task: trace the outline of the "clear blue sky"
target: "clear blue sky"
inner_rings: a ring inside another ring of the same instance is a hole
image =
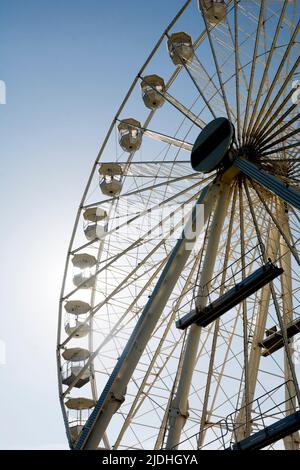
[[[2,319],[0,339],[6,343],[6,365],[0,365],[0,395],[2,428],[0,445],[2,449],[24,448],[29,449],[67,447],[57,394],[56,364],[55,360],[57,307],[64,260],[76,210],[89,172],[103,138],[118,106],[135,75],[163,30],[182,4],[181,0],[153,0],[149,2],[138,0],[25,0],[2,0],[0,8],[0,79],[5,81],[7,88],[7,105],[0,105],[2,230],[1,235],[1,289]]]

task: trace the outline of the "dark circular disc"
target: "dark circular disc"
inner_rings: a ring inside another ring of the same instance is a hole
[[[227,118],[220,117],[210,122],[201,132],[196,140],[191,153],[191,164],[193,169],[199,172],[208,173],[216,169],[221,164],[231,145],[234,134],[234,127]]]

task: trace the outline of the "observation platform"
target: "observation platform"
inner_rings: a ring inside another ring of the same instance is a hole
[[[275,266],[272,262],[268,262],[254,271],[254,272],[230,289],[224,294],[204,308],[200,310],[196,309],[190,312],[176,322],[176,328],[183,330],[194,323],[202,327],[205,327],[227,312],[267,284],[283,273],[283,269]]]

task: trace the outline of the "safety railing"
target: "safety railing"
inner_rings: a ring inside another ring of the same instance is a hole
[[[245,252],[243,266],[242,263],[242,257],[240,257],[224,269],[221,270],[204,285],[197,283],[192,286],[174,301],[173,308],[178,316],[182,316],[186,313],[188,313],[193,310],[201,297],[208,298],[208,305],[220,296],[220,292],[227,290],[235,286],[242,281],[244,269],[247,276],[252,271],[264,264],[264,262],[261,252],[255,253],[259,248],[260,244],[258,244]],[[187,297],[190,299],[181,304],[181,300]],[[179,301],[180,308],[175,308],[175,302],[177,305]]]
[[[250,435],[251,435],[269,426],[289,414],[294,413],[300,409],[296,404],[296,395],[293,382],[289,380],[275,387],[254,400],[246,406],[241,407],[228,415],[227,417],[220,420],[213,424],[209,424],[201,431],[190,436],[179,443],[180,448],[190,447],[194,449],[205,450],[215,449],[216,450],[228,449],[240,439],[240,431],[246,427],[246,421],[241,422],[237,422],[240,417],[245,416],[247,407],[251,410]]]

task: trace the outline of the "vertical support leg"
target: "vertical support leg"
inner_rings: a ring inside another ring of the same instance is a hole
[[[166,449],[172,449],[177,448],[180,438],[182,430],[188,417],[188,397],[197,355],[201,329],[198,325],[193,324],[190,328],[185,349],[182,368],[177,390],[169,412],[169,429]],[[223,183],[214,214],[210,233],[211,235],[208,241],[207,249],[204,261],[204,268],[201,274],[199,293],[200,294],[197,298],[196,304],[198,308],[203,308],[207,302],[207,296],[203,296],[202,290],[202,286],[207,285],[213,276],[214,268],[218,252],[218,248],[221,234],[229,203],[231,190],[229,183]]]
[[[250,404],[253,401],[256,387],[258,372],[261,356],[261,350],[259,343],[263,340],[265,332],[267,318],[271,294],[269,285],[267,285],[262,288],[259,301],[259,306],[255,321],[255,326],[251,348],[249,356],[249,361],[248,368],[249,372],[248,389],[248,398]],[[269,226],[268,237],[266,244],[267,251],[266,256],[274,260],[277,256],[279,240],[279,236],[278,232],[274,226]],[[242,402],[241,408],[236,418],[236,422],[237,428],[235,434],[236,440],[239,441],[246,437],[246,428],[244,424],[246,423],[246,398],[244,395]]]
[[[282,237],[280,239],[280,253],[281,267],[285,270],[281,277],[282,304],[283,306],[283,319],[285,324],[290,323],[293,319],[292,281],[291,258],[291,253]],[[288,382],[285,390],[286,408],[286,415],[292,414],[295,410],[296,404],[295,398],[290,399],[295,396],[295,390],[292,379],[290,368],[285,353],[284,362],[284,367],[285,381]],[[285,209],[285,205],[281,202],[279,202],[277,211],[280,224],[284,233],[289,241],[289,224],[288,215]],[[300,441],[299,432],[296,432],[284,438],[285,450],[299,450]],[[291,339],[289,347],[292,355],[293,345],[293,339]]]

